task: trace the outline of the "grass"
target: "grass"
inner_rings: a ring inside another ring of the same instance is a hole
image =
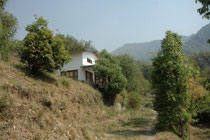
[[[64,77],[62,77],[61,81],[62,85],[66,87],[66,88],[70,88],[70,80]]]
[[[47,73],[41,73],[42,76],[34,77],[24,72],[24,69],[20,68],[18,61],[14,59],[12,62],[4,62],[0,61],[0,140],[13,139],[35,139],[39,140],[48,139],[84,139],[91,140],[100,139],[115,140],[119,139],[124,140],[137,140],[146,139],[149,137],[153,136],[153,130],[148,129],[147,126],[154,127],[151,123],[154,119],[155,113],[150,108],[152,107],[151,102],[151,98],[142,99],[142,105],[150,107],[148,108],[142,107],[137,111],[133,110],[122,112],[116,111],[114,107],[108,107],[104,105],[101,93],[94,89],[90,85],[60,77]],[[191,126],[191,139],[200,140],[210,139],[210,131],[209,127],[202,125]],[[155,137],[160,140],[170,139],[171,140],[180,140],[180,138],[170,132],[157,132]],[[122,102],[120,96],[117,101]]]
[[[0,105],[1,109],[0,116],[0,128],[1,132],[0,139],[19,139],[87,139],[88,135],[91,135],[91,130],[88,129],[84,131],[82,128],[91,128],[96,123],[108,118],[112,115],[111,113],[107,114],[111,108],[104,106],[101,94],[90,86],[81,82],[70,80],[47,73],[43,73],[37,77],[31,76],[21,68],[18,61],[14,59],[12,62],[4,62],[0,61]]]
[[[119,114],[108,121],[106,121],[98,126],[95,130],[94,130],[97,135],[98,139],[107,139],[113,140],[118,139],[127,140],[136,140],[143,139],[147,137],[147,133],[154,133],[149,131],[152,131],[150,130],[146,130],[145,126],[149,125],[149,124],[152,119],[153,116],[154,118],[155,113],[149,109],[148,108],[140,107],[140,110],[134,111],[135,110],[130,110],[123,113]]]

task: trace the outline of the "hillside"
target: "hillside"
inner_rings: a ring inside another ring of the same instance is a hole
[[[161,41],[159,40],[155,40],[157,41],[153,41],[145,43],[132,43],[126,44],[112,52],[112,54],[116,55],[123,54],[128,54],[138,60],[143,60],[148,61],[158,52],[161,47]],[[184,48],[183,52],[186,54],[190,54],[197,53],[203,51],[210,51],[210,44],[207,43],[207,41],[210,37],[210,24],[207,24],[207,25],[201,28],[196,34],[189,36],[184,36],[182,37],[183,43],[183,48]]]
[[[103,140],[125,140],[132,139],[130,140],[149,139],[162,139],[181,140],[176,135],[170,132],[159,132],[155,133],[154,126],[157,113],[150,108],[144,107],[143,105],[151,104],[152,96],[149,95],[145,96],[141,103],[142,105],[139,110],[133,111],[135,110],[120,112],[116,111],[114,107],[109,107],[105,106],[102,100],[101,93],[100,93],[87,84],[52,75],[48,73],[43,74],[39,77],[33,77],[25,73],[21,68],[21,66],[18,61],[13,61],[11,62],[4,62],[0,61],[0,140],[6,140],[10,139],[19,140],[25,139],[30,140],[50,140],[54,139],[65,140],[94,140],[98,139]],[[204,126],[199,127],[191,127],[191,137],[197,140],[209,138],[210,129]]]
[[[85,139],[86,135],[86,130],[91,128],[92,125],[106,118],[109,118],[108,109],[103,103],[101,94],[90,86],[83,83],[74,81],[48,74],[43,74],[40,78],[38,77],[34,78],[26,74],[22,71],[18,62],[14,60],[12,63],[0,62],[0,140],[15,139],[28,139],[26,140],[34,139],[38,140],[39,139]]]

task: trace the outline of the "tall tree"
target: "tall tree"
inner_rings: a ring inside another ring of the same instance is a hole
[[[60,68],[66,63],[70,61],[70,56],[68,52],[65,48],[61,39],[58,38],[53,36],[53,32],[49,29],[48,28],[48,22],[42,17],[35,17],[36,21],[32,24],[27,26],[26,29],[29,33],[26,36],[24,40],[24,45],[23,49],[21,53],[21,61],[27,64],[28,67],[30,71],[34,74],[35,74],[40,71],[44,70],[49,71],[51,72]]]
[[[8,58],[9,42],[15,34],[17,29],[17,21],[16,17],[15,17],[11,14],[7,12],[4,11],[4,8],[6,4],[7,0],[0,0],[0,53],[3,60],[7,60]]]
[[[152,82],[153,92],[155,94],[154,107],[158,114],[158,122],[157,126],[161,128],[167,128],[172,129],[183,137],[187,138],[188,124],[191,119],[191,115],[188,110],[190,105],[189,100],[189,95],[187,86],[186,82],[190,75],[188,67],[185,62],[185,57],[182,51],[182,45],[181,36],[177,35],[177,34],[170,31],[166,31],[166,37],[162,41],[161,51],[158,54],[153,60],[153,65],[151,77]]]

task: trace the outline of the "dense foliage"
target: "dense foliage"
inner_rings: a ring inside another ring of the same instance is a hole
[[[188,110],[190,105],[190,97],[188,93],[187,83],[186,82],[189,77],[189,69],[185,62],[185,57],[182,51],[182,44],[181,37],[175,33],[170,32],[172,31],[167,31],[166,36],[162,41],[161,51],[158,54],[153,60],[153,66],[151,78],[152,82],[153,92],[155,95],[154,105],[154,109],[158,112],[158,122],[157,126],[161,128],[173,129],[176,132],[185,138],[188,134],[186,133],[188,124],[191,120],[191,115]]]
[[[143,75],[146,80],[150,80],[151,77],[150,76],[152,67],[152,63],[145,61],[137,61],[137,63],[142,72]]]
[[[98,59],[94,68],[95,74],[97,78],[98,79],[102,82],[105,98],[107,97],[110,101],[113,101],[118,93],[120,93],[126,86],[126,78],[123,76],[121,67],[119,66],[119,62],[116,57],[110,54],[105,50],[103,50],[100,54],[100,56],[99,61]]]
[[[60,34],[55,35],[60,38],[63,42],[67,50],[69,50],[69,52],[85,51],[89,51],[93,52],[97,51],[94,46],[93,46],[91,41],[80,40],[80,41],[75,38],[72,36],[67,35],[67,36]]]
[[[147,82],[144,78],[141,71],[136,62],[133,58],[126,54],[124,55],[118,55],[117,57],[120,63],[120,67],[122,68],[122,73],[125,77],[127,79],[127,83],[126,88],[127,92],[137,92],[141,93],[146,91],[148,90],[148,86]]]
[[[4,12],[4,8],[7,2],[7,0],[0,0],[0,55],[3,60],[8,60],[8,54],[10,50],[11,45],[10,44],[11,39],[12,39],[16,32],[17,28],[17,21],[16,17],[15,17],[11,14],[5,11]]]
[[[49,29],[48,28],[48,22],[42,17],[37,18],[36,16],[36,21],[32,24],[27,26],[26,29],[29,32],[26,36],[24,40],[24,46],[21,53],[21,61],[26,64],[27,64],[28,69],[34,74],[35,74],[40,71],[44,70],[49,71],[51,72],[60,68],[66,63],[70,60],[70,56],[64,46],[62,40],[57,37],[53,37],[53,32]]]
[[[210,69],[210,52],[199,52],[201,53],[194,54],[189,57],[194,60],[196,65],[202,70],[200,71],[204,71]]]
[[[200,97],[202,98],[197,99],[196,103],[193,105],[197,107],[196,110],[197,115],[196,119],[200,119],[198,120],[202,122],[206,122],[210,123],[210,60],[209,62],[210,56],[210,52],[200,52],[202,53],[195,54],[190,56],[191,59],[194,60],[195,64],[200,68],[201,74],[199,78],[199,81],[202,86],[206,89],[206,93],[205,96]],[[197,93],[200,93],[204,90],[199,89],[198,88]],[[196,89],[194,85],[193,86],[191,89]]]
[[[210,0],[196,0],[196,2],[200,2],[202,5],[202,7],[198,9],[198,12],[202,15],[204,16],[202,17],[209,19],[210,17],[210,13],[209,9],[210,11],[209,5],[210,7]]]

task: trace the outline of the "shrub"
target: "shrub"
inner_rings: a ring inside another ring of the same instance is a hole
[[[6,95],[1,95],[0,98],[0,113],[7,109],[8,105],[9,100],[8,102],[8,96]]]
[[[70,83],[68,78],[62,77],[61,81],[62,85],[66,87],[66,88],[70,88]]]
[[[123,104],[123,96],[121,94],[117,94],[115,101],[117,103]]]
[[[26,29],[29,32],[26,36],[24,40],[24,47],[22,48],[21,55],[21,61],[26,64],[28,68],[32,74],[36,74],[37,72],[45,70],[51,72],[52,72],[62,67],[65,63],[69,62],[71,58],[68,52],[63,44],[62,40],[57,37],[53,37],[53,32],[49,29],[48,28],[48,22],[42,17],[37,18],[36,16],[36,21],[32,24],[27,26]]]
[[[122,73],[125,77],[127,80],[126,90],[129,92],[145,92],[146,87],[148,87],[149,86],[145,84],[146,82],[146,80],[145,80],[141,71],[136,62],[137,61],[133,59],[133,58],[126,54],[122,55],[118,55],[117,58],[118,59],[120,63],[120,67],[122,68]]]
[[[128,109],[139,109],[140,105],[140,103],[141,99],[139,93],[135,92],[130,92],[132,93],[128,93],[127,98],[127,104],[126,105]]]
[[[210,90],[206,95],[199,100],[198,99],[197,106],[197,114],[196,118],[201,122],[206,122],[210,124]]]
[[[192,116],[195,117],[197,116],[197,113],[202,112],[203,112],[203,111],[205,104],[205,100],[207,93],[207,92],[204,87],[197,82],[194,78],[191,78],[187,80],[188,90],[189,88],[190,100],[190,106],[189,110],[190,110]]]
[[[103,88],[104,94],[104,98],[107,98],[113,105],[116,95],[116,94],[120,93],[125,87],[127,82],[121,71],[121,67],[119,66],[119,62],[116,57],[110,54],[105,50],[103,50],[100,55],[100,59],[96,62],[96,64],[94,68],[95,74],[98,79],[102,81]]]

